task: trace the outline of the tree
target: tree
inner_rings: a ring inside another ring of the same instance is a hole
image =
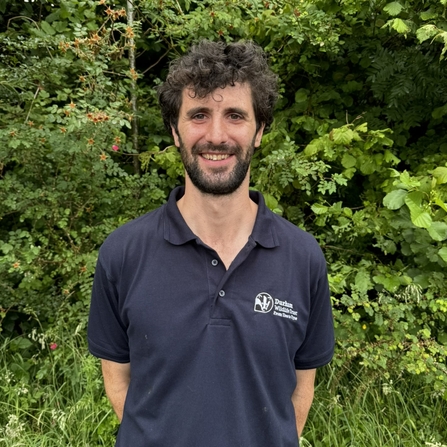
[[[374,374],[411,373],[432,384],[446,398],[446,334],[447,147],[445,121],[447,98],[443,5],[433,1],[387,2],[279,1],[134,1],[134,24],[128,24],[126,4],[88,1],[32,2],[21,5],[3,0],[0,9],[4,14],[0,22],[0,158],[1,242],[0,281],[5,292],[1,324],[4,333],[24,333],[35,323],[34,314],[46,325],[85,316],[98,245],[114,227],[159,205],[183,175],[180,160],[157,111],[155,87],[164,79],[167,63],[197,39],[253,39],[268,51],[273,68],[281,78],[281,95],[274,122],[254,160],[252,186],[263,192],[271,209],[316,235],[328,259],[339,349],[336,362],[342,372],[357,363]],[[135,147],[139,148],[144,175],[134,174]],[[134,69],[128,59],[134,44],[137,57]],[[139,134],[131,134],[131,121],[137,117]],[[132,107],[131,94],[138,98]]]

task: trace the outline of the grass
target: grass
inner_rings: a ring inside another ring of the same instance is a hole
[[[4,340],[0,348],[0,358],[3,362],[0,366],[0,446],[5,447],[80,447],[113,446],[118,423],[103,393],[103,385],[99,369],[99,362],[87,353],[85,343],[83,330],[73,336],[64,338],[53,351],[46,348],[30,357],[28,352],[14,352],[14,347],[9,340]]]
[[[323,447],[417,447],[421,446],[434,447],[447,447],[447,402],[426,385],[422,386],[418,377],[400,377],[392,379],[383,378],[362,369],[354,375],[350,372],[344,375],[340,381],[335,381],[333,368],[327,367],[319,377],[315,399],[305,431],[302,446]]]
[[[113,446],[118,424],[104,394],[98,361],[87,354],[84,329],[78,329],[73,333],[58,337],[41,335],[38,343],[30,344],[21,340],[4,339],[0,344],[0,444],[4,447],[76,447]],[[315,398],[301,443],[303,447],[447,447],[447,402],[416,377],[404,377],[384,378],[365,370],[342,372],[328,365],[319,372]],[[48,346],[54,346],[55,339],[59,346],[52,350]]]

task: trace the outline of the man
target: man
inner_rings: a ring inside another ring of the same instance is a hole
[[[185,186],[172,192],[166,205],[119,228],[109,236],[101,248],[94,283],[88,333],[90,352],[101,359],[106,392],[121,423],[116,446],[124,447],[296,447],[312,402],[316,368],[328,363],[333,355],[334,339],[325,261],[317,244],[312,237],[267,209],[260,193],[249,191],[249,166],[253,152],[260,144],[264,129],[270,124],[277,93],[277,79],[268,66],[263,51],[251,42],[227,44],[203,41],[171,65],[167,80],[159,89],[159,99],[165,124],[171,131],[185,167]]]

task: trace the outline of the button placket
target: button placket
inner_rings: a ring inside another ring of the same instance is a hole
[[[233,273],[246,259],[250,253],[256,245],[256,242],[250,237],[247,243],[238,254],[228,270],[226,270],[224,275],[221,280],[217,288],[219,290],[215,296],[214,306],[216,306],[219,297],[221,298],[225,297],[226,293],[222,287],[226,284],[230,277]]]

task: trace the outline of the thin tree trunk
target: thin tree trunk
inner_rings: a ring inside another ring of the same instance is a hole
[[[131,94],[132,120],[132,139],[134,156],[133,154],[133,165],[135,174],[141,175],[141,166],[139,158],[138,131],[138,123],[137,96],[136,89],[137,85],[136,80],[132,79],[131,84]],[[132,74],[136,74],[135,51],[134,37],[129,37],[129,56],[130,70]],[[133,28],[134,10],[132,0],[127,0],[127,22],[129,27]]]

